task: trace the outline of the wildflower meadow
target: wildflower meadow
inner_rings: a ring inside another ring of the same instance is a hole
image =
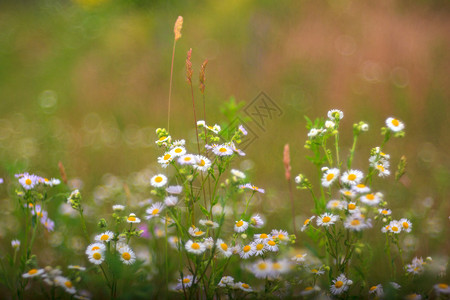
[[[72,176],[78,162],[71,162],[68,155],[56,150],[58,157],[44,172],[17,161],[1,164],[0,198],[8,208],[2,219],[0,265],[0,292],[3,299],[450,299],[448,256],[448,206],[433,206],[433,200],[414,193],[420,178],[410,173],[409,145],[404,142],[411,134],[410,125],[393,111],[385,114],[374,111],[369,120],[335,106],[321,105],[317,112],[298,113],[288,132],[278,131],[273,135],[282,135],[285,142],[259,143],[254,132],[267,132],[268,140],[273,132],[260,125],[259,131],[254,130],[257,121],[243,115],[241,108],[245,105],[232,98],[218,107],[209,100],[209,91],[217,84],[208,79],[209,68],[214,68],[215,60],[199,59],[199,46],[186,47],[182,44],[189,21],[180,15],[164,33],[170,36],[171,44],[164,45],[171,58],[163,88],[165,96],[154,110],[164,121],[144,137],[154,151],[145,156],[145,165],[136,165],[133,151],[121,153],[120,158],[107,160],[112,169],[122,164],[132,164],[134,170],[129,174],[118,176],[97,168],[94,161],[87,166],[88,173],[97,174],[87,178]],[[271,110],[251,103],[245,109],[257,108],[261,119],[283,114],[281,106],[267,96],[263,102],[272,106]],[[98,148],[98,157],[108,156],[108,149]],[[152,108],[146,121],[152,122]],[[183,85],[176,78],[183,76]]]

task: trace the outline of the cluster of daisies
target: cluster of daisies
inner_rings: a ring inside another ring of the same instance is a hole
[[[89,294],[85,291],[77,291],[73,283],[73,279],[68,278],[70,277],[63,276],[63,272],[58,268],[53,268],[47,265],[47,267],[40,269],[33,268],[28,270],[26,273],[22,274],[22,278],[30,280],[37,279],[41,279],[44,283],[51,287],[57,287],[61,288],[66,292],[72,295],[73,299],[89,299]],[[78,273],[86,270],[86,268],[81,266],[75,265],[69,265],[68,269],[72,271],[72,278],[78,277]]]
[[[50,179],[42,177],[37,175],[26,173],[21,173],[15,175],[19,182],[25,190],[30,190],[34,188],[36,186],[40,184],[42,185],[51,186],[59,185],[60,184],[60,180],[54,178]]]
[[[40,222],[49,232],[54,230],[55,225],[54,221],[49,218],[48,216],[48,212],[44,210],[43,209],[40,204],[32,205],[34,204],[30,203],[28,205],[28,209],[29,209],[32,215],[36,215],[37,218]]]
[[[95,241],[97,242],[91,244],[87,247],[85,252],[90,262],[94,264],[99,265],[103,263],[106,256],[105,252],[109,249],[113,249],[119,255],[122,262],[127,265],[133,264],[136,260],[136,256],[134,252],[128,245],[124,236],[120,235],[116,238],[115,235],[112,231],[107,231],[102,233],[95,236]],[[114,245],[114,247],[107,247],[108,243],[110,245]]]

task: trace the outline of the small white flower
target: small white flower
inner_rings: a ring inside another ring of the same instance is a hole
[[[230,169],[232,170],[230,171],[232,175],[236,177],[241,179],[245,179],[246,177],[246,175],[242,172],[238,170],[234,169]]]
[[[249,223],[245,221],[241,220],[235,222],[234,231],[239,233],[244,232],[246,231],[249,225]]]
[[[199,222],[201,225],[206,227],[214,229],[219,227],[219,224],[211,220],[209,220],[201,219]]]
[[[104,261],[105,257],[104,252],[102,251],[94,251],[87,254],[88,258],[91,263],[99,265],[100,264]]]
[[[136,256],[134,252],[130,247],[126,246],[119,248],[119,250],[120,258],[123,263],[128,265],[133,264],[136,260]]]
[[[193,277],[192,275],[188,275],[182,278],[183,279],[178,279],[178,284],[176,288],[177,289],[183,291],[183,285],[185,289],[191,287],[194,282]]]
[[[175,186],[170,186],[166,188],[166,192],[170,194],[179,194],[181,193],[183,188],[181,187],[183,186],[177,185]]]
[[[194,155],[190,154],[186,154],[178,158],[178,163],[181,165],[191,165],[195,164],[196,160],[196,157]]]
[[[265,243],[262,241],[258,241],[260,242],[253,242],[252,247],[254,250],[254,255],[257,256],[263,255],[267,250]]]
[[[205,232],[202,231],[198,228],[194,226],[191,226],[188,230],[189,234],[194,237],[199,237],[205,235]]]
[[[106,250],[106,246],[102,243],[100,243],[96,242],[98,243],[93,243],[89,245],[86,249],[85,253],[88,255],[91,253],[96,252],[102,252]]]
[[[168,196],[164,199],[164,203],[167,207],[171,207],[177,205],[178,201],[178,198],[175,196]]]
[[[375,206],[379,204],[381,200],[381,199],[380,195],[371,193],[364,195],[360,197],[360,201],[365,204],[371,206]]]
[[[361,125],[361,130],[365,132],[367,132],[369,129],[369,125],[366,123],[365,123]]]
[[[331,293],[335,295],[339,295],[348,290],[350,283],[349,285],[350,280],[348,280],[344,274],[342,274],[332,281],[332,284],[330,288]]]
[[[331,210],[335,209],[336,210],[342,210],[346,208],[347,207],[347,203],[346,201],[334,200],[330,200],[327,204],[326,208]]]
[[[306,261],[306,259],[307,253],[300,253],[296,255],[291,258],[291,260],[297,263],[302,263]]]
[[[389,129],[394,132],[398,132],[403,130],[405,127],[403,123],[397,119],[390,117],[386,119],[386,124]]]
[[[38,182],[38,177],[35,175],[31,175],[27,173],[26,173],[19,179],[19,183],[23,186],[24,189],[28,190],[34,188],[35,186]]]
[[[335,109],[331,109],[333,110],[328,111],[327,115],[330,120],[334,120],[338,119],[339,120],[343,119],[344,115],[344,114],[341,110]]]
[[[152,205],[152,206],[146,210],[147,215],[144,217],[148,220],[154,217],[158,217],[160,213],[164,208],[164,204],[161,203],[161,202],[157,202],[153,204]]]
[[[348,216],[345,222],[344,223],[344,227],[351,230],[356,231],[360,231],[369,227],[370,227],[361,216],[362,215],[357,214],[353,214],[353,215]]]
[[[206,172],[211,165],[211,161],[206,157],[201,155],[198,155],[195,157],[194,168],[203,172]]]
[[[165,175],[161,174],[157,174],[151,178],[150,182],[153,187],[160,187],[164,186],[167,182],[167,177]]]
[[[450,294],[450,288],[448,284],[442,283],[438,283],[440,284],[436,284],[433,286],[435,291],[437,295],[446,294]]]
[[[403,227],[401,223],[398,221],[393,220],[393,221],[390,222],[388,226],[389,226],[389,231],[393,233],[398,234],[401,232]]]
[[[256,228],[260,228],[264,226],[264,222],[260,215],[258,214],[254,215],[250,218],[250,224],[251,226]]]
[[[220,253],[226,257],[230,257],[232,254],[232,252],[230,248],[222,239],[218,239],[216,242],[216,246]]]
[[[315,217],[316,216],[311,216],[311,217],[305,220],[303,225],[301,229],[302,233],[305,229],[306,231],[307,226],[308,228],[309,226],[311,223],[311,222]]]
[[[370,287],[369,290],[369,294],[373,294],[377,296],[376,297],[382,298],[384,296],[384,292],[381,284],[378,284],[378,285]]]
[[[185,248],[187,251],[196,255],[202,254],[206,249],[206,247],[203,243],[199,242],[194,242],[191,240],[190,240],[186,242],[185,247]]]
[[[263,189],[250,184],[251,183],[246,183],[248,184],[240,185],[239,188],[242,189],[247,189],[255,191],[262,193],[265,193],[265,190]]]
[[[316,222],[318,226],[324,226],[326,227],[334,224],[339,218],[339,216],[328,213],[324,213],[317,218]]]
[[[197,122],[197,126],[201,126],[202,127],[206,126],[206,122],[203,120],[198,120]]]
[[[126,206],[117,204],[112,206],[113,210],[113,211],[117,212],[122,211],[126,208],[124,207]]]
[[[404,218],[403,218],[399,220],[400,225],[401,223],[402,229],[402,230],[409,233],[410,231],[411,233],[412,228],[412,224],[408,219]]]
[[[247,259],[252,256],[254,255],[255,251],[253,244],[248,244],[250,245],[245,245],[245,246],[241,248],[241,250],[239,254],[242,259]]]
[[[67,293],[74,294],[76,293],[76,290],[71,281],[67,278],[63,276],[57,276],[54,281],[57,285],[63,288]]]
[[[184,155],[186,153],[186,149],[182,146],[174,146],[174,148],[173,146],[169,152],[173,157],[178,157]]]
[[[225,276],[223,277],[222,277],[218,285],[218,286],[223,287],[232,287],[234,284],[234,278],[230,276]]]
[[[218,156],[228,156],[233,155],[234,152],[233,151],[230,147],[224,144],[220,145],[218,145],[212,149],[213,153]]]
[[[242,282],[239,282],[235,284],[235,288],[240,289],[247,292],[251,292],[254,290],[250,287],[251,286],[247,284]]]
[[[11,243],[12,248],[16,251],[18,251],[20,247],[21,242],[19,240],[15,239],[16,240],[12,240]]]
[[[114,239],[114,233],[111,231],[107,231],[105,232],[100,234],[96,236],[94,240],[98,242],[108,242],[112,240],[113,237]]]
[[[241,125],[239,125],[238,129],[241,133],[242,134],[245,136],[248,134],[247,130]]]
[[[334,129],[335,125],[336,124],[332,121],[330,120],[326,120],[328,121],[325,121],[325,128],[330,129]]]
[[[329,187],[339,176],[340,171],[336,168],[332,168],[334,169],[329,169],[324,172],[322,179],[322,185],[325,187]]]
[[[29,278],[39,276],[44,273],[44,269],[31,269],[26,273],[22,274],[22,277],[25,278]]]
[[[355,185],[360,183],[363,178],[363,174],[361,171],[357,170],[350,170],[343,173],[343,175],[341,177],[341,181],[346,184],[351,185]]]
[[[322,129],[320,129],[312,128],[307,135],[307,136],[311,138],[315,137],[320,134],[322,133]]]
[[[69,264],[68,269],[71,269],[81,271],[85,271],[86,269],[87,268],[77,265],[70,265]]]
[[[370,188],[365,185],[360,183],[361,184],[354,185],[352,186],[352,190],[357,193],[366,193],[370,192]]]
[[[272,270],[271,262],[268,260],[259,260],[250,266],[249,271],[252,272],[255,276],[257,278],[263,279],[270,275]]]
[[[127,222],[130,223],[140,223],[141,221],[139,217],[138,219],[134,213],[130,213],[130,214],[127,218]]]

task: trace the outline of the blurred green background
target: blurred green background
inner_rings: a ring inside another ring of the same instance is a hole
[[[284,217],[288,212],[288,193],[282,161],[284,143],[290,143],[293,174],[304,173],[312,180],[316,179],[313,167],[304,156],[310,153],[303,147],[307,132],[303,116],[324,117],[329,109],[337,108],[344,111],[342,142],[343,156],[351,146],[352,124],[361,120],[369,123],[371,131],[360,138],[354,165],[366,172],[370,148],[381,144],[380,128],[387,117],[394,116],[406,123],[406,138],[391,140],[384,151],[392,155],[392,173],[402,154],[408,158],[408,172],[400,184],[394,184],[392,176],[376,185],[383,191],[396,217],[409,216],[415,223],[415,253],[426,256],[432,253],[447,254],[449,249],[448,217],[450,208],[448,194],[450,175],[449,137],[450,89],[450,2],[421,0],[363,1],[270,1],[264,0],[200,1],[81,0],[67,1],[1,1],[0,6],[0,177],[10,182],[14,173],[28,171],[51,177],[58,176],[58,160],[64,163],[69,179],[82,179],[86,201],[92,204],[99,187],[111,178],[103,175],[110,174],[129,180],[144,169],[157,172],[156,158],[161,152],[155,145],[155,129],[167,125],[167,106],[174,23],[178,15],[184,16],[183,36],[178,42],[175,56],[170,133],[176,139],[184,138],[193,141],[194,131],[190,91],[186,82],[184,65],[187,49],[193,49],[195,95],[201,112],[201,98],[198,89],[198,71],[204,59],[208,59],[206,92],[207,122],[228,125],[220,110],[230,97],[249,103],[263,90],[283,110],[282,115],[269,121],[263,130],[252,123],[247,124],[259,137],[246,149],[247,157],[237,160],[235,168],[251,168],[252,182],[269,191],[256,208],[278,222],[272,226],[290,228],[290,221]],[[307,193],[295,191],[298,224],[310,213],[312,201]],[[4,184],[0,189],[1,198],[9,198]],[[9,237],[8,228],[2,227],[0,238]],[[193,152],[197,147],[192,143],[188,148]],[[2,207],[8,211],[6,200]]]

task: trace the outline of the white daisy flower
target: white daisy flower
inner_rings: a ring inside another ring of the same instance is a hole
[[[381,284],[378,284],[378,285],[370,287],[369,290],[369,294],[373,294],[377,297],[382,298],[384,296],[384,292]]]
[[[333,110],[328,111],[327,115],[330,120],[336,120],[336,119],[340,120],[344,117],[344,113],[340,110],[336,109],[331,109]]]
[[[219,227],[219,224],[211,220],[201,219],[199,222],[201,225],[209,228],[214,229]]]
[[[211,250],[214,246],[215,243],[213,238],[212,237],[208,237],[204,239],[203,244],[205,245],[206,249],[207,249]]]
[[[203,120],[198,120],[197,122],[197,126],[202,127],[206,126],[206,122]]]
[[[320,267],[314,268],[310,268],[309,271],[313,274],[315,275],[313,276],[319,276],[325,274],[325,271],[321,265]]]
[[[186,149],[182,146],[175,146],[174,148],[173,146],[169,152],[174,158],[177,157],[182,156],[186,153]]]
[[[296,255],[291,258],[291,260],[297,263],[302,263],[306,261],[306,259],[307,253],[300,253]]]
[[[371,206],[375,206],[379,204],[381,200],[381,197],[377,194],[370,193],[365,195],[364,195],[360,197],[360,201],[365,204]]]
[[[405,127],[403,123],[397,119],[390,117],[386,119],[386,124],[389,129],[394,132],[398,132],[403,130]]]
[[[146,210],[147,215],[144,217],[148,220],[154,217],[158,217],[160,213],[164,208],[164,204],[161,203],[161,202],[157,202],[153,204],[152,205],[152,206]]]
[[[175,148],[173,147],[181,146],[185,146],[185,140],[183,139],[179,140],[175,140],[172,144],[171,149]]]
[[[67,293],[74,294],[76,293],[76,290],[71,281],[67,278],[63,276],[57,276],[54,281],[57,285],[63,288]]]
[[[213,148],[213,153],[218,156],[229,156],[233,154],[233,152],[232,148],[227,145],[223,144],[221,145],[219,145]]]
[[[110,240],[114,238],[114,233],[111,231],[107,231],[105,232],[95,236],[94,240],[98,242],[107,242],[112,241]]]
[[[230,276],[223,276],[218,284],[219,287],[232,287],[234,284],[234,278]]]
[[[365,185],[361,183],[353,186],[352,185],[352,190],[357,193],[366,193],[370,192],[370,188]]]
[[[16,240],[12,240],[11,243],[12,248],[16,251],[18,251],[20,247],[21,242],[19,240],[15,239]]]
[[[247,130],[242,126],[244,125],[239,125],[238,129],[241,134],[243,134],[245,137],[248,133]]]
[[[307,135],[308,137],[313,138],[322,133],[323,130],[321,129],[312,128],[312,130],[311,128]]]
[[[88,255],[93,252],[102,252],[106,250],[106,246],[102,243],[91,243],[86,249],[85,253]]]
[[[311,222],[315,217],[316,216],[311,216],[311,217],[305,220],[303,225],[301,229],[302,232],[308,228],[311,223]]]
[[[157,174],[151,178],[150,182],[153,187],[161,187],[167,184],[167,180],[168,181],[166,176],[162,174]]]
[[[347,209],[350,213],[354,213],[358,211],[358,208],[355,202],[349,202],[347,205]]]
[[[128,217],[127,218],[127,222],[130,223],[140,223],[141,221],[139,217],[138,219],[134,213],[130,213]]]
[[[264,233],[260,233],[262,234],[254,234],[254,241],[258,243],[261,242],[267,242],[267,241],[272,239],[271,236],[268,235]]]
[[[274,240],[269,240],[268,242],[267,240],[266,246],[267,250],[271,252],[278,252],[279,250],[279,248],[277,244]]]
[[[283,230],[278,230],[274,229],[271,231],[271,235],[273,240],[277,239],[282,242],[287,243],[285,242],[289,241],[289,236],[288,232]]]
[[[289,261],[284,259],[283,260],[277,261],[272,262],[271,267],[271,276],[273,277],[277,277],[281,274],[284,274],[290,271],[291,269],[291,265]]]
[[[265,278],[271,274],[271,268],[272,270],[271,261],[259,260],[250,266],[249,270],[253,273],[256,278],[264,279]]]
[[[403,227],[402,224],[398,221],[394,221],[396,220],[392,221],[391,221],[388,226],[389,226],[389,231],[393,233],[397,234],[401,232]]]
[[[254,215],[250,218],[250,225],[253,227],[258,228],[262,228],[264,226],[264,222],[260,215],[258,214]]]
[[[243,247],[242,248],[239,254],[242,259],[248,259],[250,257],[254,255],[255,251],[253,244],[248,244],[250,245],[246,245]]]
[[[211,131],[215,133],[216,134],[217,134],[221,131],[221,127],[217,124],[213,125],[215,126],[209,126],[207,125],[204,127]]]
[[[105,257],[104,252],[102,251],[95,251],[88,253],[88,258],[91,263],[99,265],[100,264],[104,261]]]
[[[170,186],[166,188],[166,192],[170,194],[179,194],[181,193],[183,188],[181,187],[183,186],[177,185],[175,186]]]
[[[368,224],[366,224],[364,219],[359,215],[358,214],[354,214],[350,216],[349,216],[344,223],[344,227],[351,230],[356,231],[360,231],[369,227]]]
[[[252,247],[254,250],[254,255],[257,256],[263,255],[267,250],[267,249],[264,242],[260,241],[262,242],[254,242],[252,243]]]
[[[401,288],[401,287],[398,283],[394,282],[389,282],[392,287],[397,290]]]
[[[379,214],[384,215],[382,216],[387,216],[391,215],[392,211],[390,209],[382,208],[383,209],[378,209]]]
[[[178,282],[177,289],[182,290],[183,290],[183,285],[185,289],[191,287],[194,282],[193,277],[192,275],[187,275],[182,278],[178,279]]]
[[[342,210],[346,208],[347,206],[347,202],[345,201],[335,200],[331,200],[327,203],[326,208],[332,210],[334,209],[337,210]]]
[[[403,218],[399,220],[399,222],[401,225],[402,226],[402,230],[408,233],[411,232],[412,228],[412,224],[408,219],[404,218]]]
[[[136,260],[136,256],[134,252],[130,247],[126,246],[119,249],[120,257],[121,261],[125,264],[129,265],[134,263]]]
[[[448,284],[442,283],[438,283],[440,284],[435,284],[433,287],[437,295],[446,294],[446,295],[450,294],[450,288]]]
[[[43,274],[44,273],[44,269],[31,269],[26,273],[22,274],[22,277],[25,278],[29,278],[39,276]]]
[[[355,198],[357,194],[351,190],[347,189],[341,189],[340,192],[342,195],[349,199],[353,199]]]
[[[235,284],[235,288],[240,289],[247,292],[253,292],[253,290],[250,285],[246,284],[248,283],[239,282]]]
[[[195,164],[196,160],[196,159],[195,155],[190,154],[186,154],[184,155],[179,157],[178,159],[178,163],[181,165],[191,165]]]
[[[124,207],[126,206],[117,204],[112,206],[113,210],[113,211],[118,212],[122,211],[126,208]]]
[[[167,196],[164,200],[164,204],[168,207],[172,207],[176,205],[177,205],[178,201],[178,198],[175,196]]]
[[[315,292],[320,291],[320,288],[317,286],[311,287],[313,286],[307,286],[306,288],[305,286],[305,290],[304,288],[300,293],[301,296],[305,296],[313,294]]]
[[[171,138],[171,136],[162,136],[156,141],[154,142],[159,145],[160,145],[165,142],[170,142]]]
[[[345,275],[343,274],[342,274],[332,281],[332,284],[330,288],[331,293],[335,295],[339,295],[348,290],[350,284],[351,285],[352,284],[351,280],[347,279]]]
[[[241,220],[235,222],[234,231],[239,233],[244,232],[247,230],[249,225],[248,222]]]
[[[261,188],[255,187],[257,186],[252,185],[249,183],[242,185],[239,186],[240,189],[248,189],[262,193],[265,193],[265,190]]]
[[[338,178],[340,173],[339,169],[335,168],[333,168],[325,171],[322,178],[322,184],[324,187],[328,187]]]
[[[87,268],[77,265],[70,265],[69,264],[68,269],[71,269],[81,271],[85,271],[86,269]]]
[[[326,227],[334,224],[339,218],[339,216],[328,213],[324,213],[317,218],[316,223],[319,226],[324,226]]]
[[[35,175],[31,175],[27,173],[26,173],[19,179],[19,183],[23,186],[24,189],[29,190],[35,187],[36,184],[38,184],[38,177]]]
[[[180,244],[179,238],[176,236],[170,236],[169,238],[168,236],[168,241],[172,248],[176,250],[178,250],[178,248]]]
[[[353,185],[359,184],[363,178],[363,174],[361,171],[357,170],[351,170],[344,172],[342,176],[341,175],[341,180],[344,184]]]
[[[199,242],[195,242],[191,240],[190,240],[186,242],[185,247],[185,248],[187,251],[196,255],[202,254],[206,249],[206,247],[203,243]]]
[[[171,162],[174,158],[174,157],[171,153],[167,152],[165,154],[157,159],[158,163],[160,163],[163,168],[166,168]]]
[[[197,155],[195,158],[194,168],[203,172],[206,172],[211,165],[211,161],[207,158],[206,157],[201,155]]]
[[[422,296],[419,294],[414,293],[406,295],[404,299],[407,300],[422,300]]]
[[[386,225],[381,228],[381,232],[386,233],[390,231],[390,225]]]
[[[331,130],[335,128],[335,122],[331,121],[332,120],[329,120],[325,121],[325,128]]]
[[[246,175],[241,171],[235,169],[231,169],[231,171],[230,171],[232,175],[236,177],[241,179],[245,179],[246,177]]]
[[[216,242],[216,246],[220,253],[226,257],[230,257],[232,254],[232,252],[230,248],[222,239],[218,239]]]
[[[189,234],[194,237],[199,237],[205,235],[205,232],[202,231],[198,228],[194,226],[191,226],[188,230]]]
[[[378,171],[378,176],[381,177],[386,177],[390,175],[390,171],[388,170],[389,164],[385,162],[383,163],[379,163],[375,165],[375,167]]]

